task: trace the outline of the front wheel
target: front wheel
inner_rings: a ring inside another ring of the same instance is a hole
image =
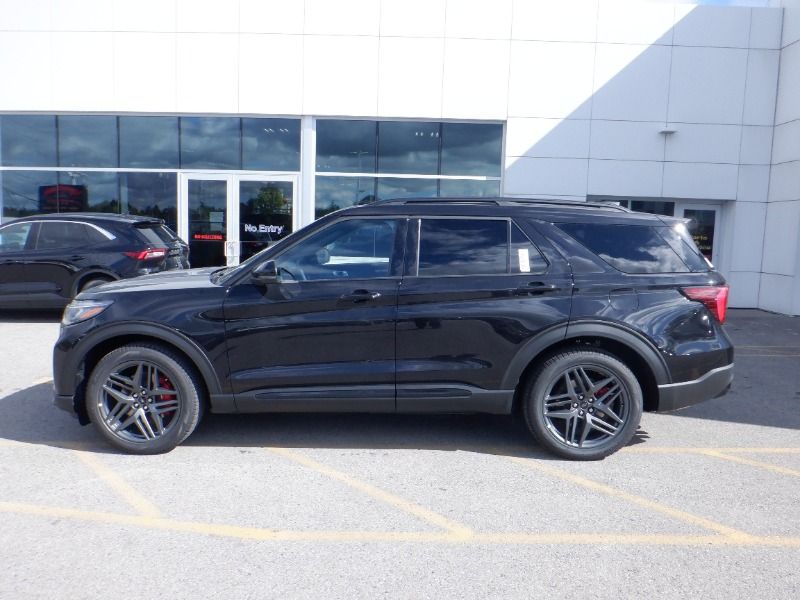
[[[528,381],[523,396],[525,421],[531,433],[542,446],[562,457],[578,460],[595,460],[604,458],[625,445],[631,440],[640,422],[643,402],[641,387],[635,376],[625,364],[611,354],[596,350],[573,350],[554,355],[543,363]]]
[[[187,437],[196,428],[201,412],[200,386],[193,369],[184,358],[166,348],[148,345],[129,345],[115,349],[101,359],[92,372],[87,385],[86,406],[91,420],[102,436],[118,449],[134,454],[156,454],[170,451]]]

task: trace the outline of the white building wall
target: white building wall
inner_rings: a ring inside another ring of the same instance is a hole
[[[765,239],[759,300],[758,307],[785,313],[800,315],[800,202],[800,0],[785,0],[781,3],[785,8],[780,55],[780,67],[776,107],[770,183],[766,215]]]
[[[503,191],[508,195],[584,198],[588,195],[688,198],[724,202],[720,243],[726,247],[720,267],[732,283],[731,304],[800,312],[797,229],[800,219],[800,154],[796,147],[800,101],[800,19],[796,0],[787,0],[785,23],[782,8],[729,7],[611,0],[161,0],[0,0],[0,111],[135,112],[339,116],[507,121]],[[782,81],[775,109],[778,72]]]

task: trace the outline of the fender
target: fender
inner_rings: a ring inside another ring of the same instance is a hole
[[[177,348],[187,355],[197,369],[205,382],[210,396],[223,393],[218,376],[212,364],[201,347],[190,338],[175,330],[156,323],[140,322],[128,322],[99,328],[92,331],[80,340],[71,354],[74,364],[64,365],[71,373],[78,373],[78,365],[83,362],[87,354],[98,345],[111,338],[125,336],[141,336],[153,338],[164,342]]]
[[[658,385],[671,383],[671,378],[664,360],[657,348],[645,337],[638,332],[620,323],[604,321],[581,320],[575,322],[558,324],[544,331],[531,340],[521,349],[510,363],[503,380],[502,389],[515,389],[525,369],[537,356],[550,347],[560,342],[585,337],[595,337],[606,338],[624,344],[639,354],[651,370]]]

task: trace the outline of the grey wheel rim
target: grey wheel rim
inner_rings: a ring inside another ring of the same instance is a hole
[[[548,431],[561,443],[572,448],[595,448],[607,445],[620,434],[627,422],[630,412],[630,398],[627,388],[613,372],[606,368],[595,365],[581,365],[568,368],[553,378],[548,386],[542,406],[544,421]]]
[[[162,437],[174,429],[179,421],[182,403],[178,392],[175,388],[173,377],[163,368],[149,361],[130,361],[118,365],[108,376],[102,386],[98,407],[100,416],[105,427],[114,435],[128,442],[147,443]]]

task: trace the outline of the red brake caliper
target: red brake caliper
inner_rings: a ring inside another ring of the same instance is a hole
[[[158,386],[162,389],[173,390],[175,389],[168,378],[163,375],[159,375],[158,380]],[[163,394],[159,397],[162,402],[176,399],[177,396],[174,394]],[[163,413],[163,417],[172,417],[176,410],[171,410]]]

